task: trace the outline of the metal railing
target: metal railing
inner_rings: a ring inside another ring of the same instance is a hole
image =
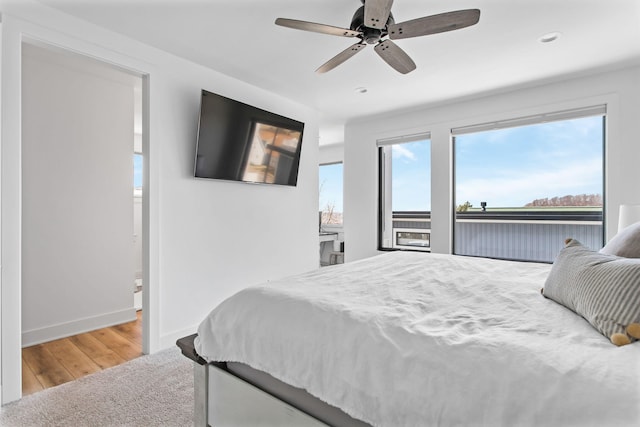
[[[565,238],[574,238],[595,251],[603,246],[603,219],[602,210],[504,210],[497,212],[484,212],[480,211],[456,213],[454,229],[454,253],[459,255],[478,256],[494,258],[543,262],[553,262],[564,245]],[[404,231],[411,230],[424,233],[430,231],[430,212],[393,212],[394,235],[396,229]]]

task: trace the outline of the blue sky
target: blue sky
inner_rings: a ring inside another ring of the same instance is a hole
[[[456,190],[456,205],[469,201],[474,206],[479,206],[481,201],[486,201],[488,207],[519,207],[536,199],[567,195],[590,194],[602,194],[603,182],[603,117],[588,117],[578,119],[546,123],[459,136],[455,140]]]
[[[456,206],[468,201],[477,208],[483,200],[490,207],[520,207],[536,199],[585,194],[602,194],[603,184],[603,117],[589,117],[490,131],[458,136],[455,140]],[[430,154],[430,140],[393,145],[392,155],[392,205],[394,211],[431,211]],[[342,163],[320,167],[320,207],[324,209],[329,201],[335,203],[336,211],[342,212]]]
[[[337,164],[324,165],[319,168],[319,185],[320,189],[319,196],[319,210],[324,210],[328,204],[334,205],[335,212],[343,212],[343,167],[342,163],[335,163]]]
[[[431,159],[431,144],[429,140],[425,140],[393,145],[392,150],[392,211],[431,211],[431,181],[430,177]]]
[[[133,158],[134,166],[134,188],[142,188],[142,180],[143,160],[143,156],[140,154],[134,154]]]

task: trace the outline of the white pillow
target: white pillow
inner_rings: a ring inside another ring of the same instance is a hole
[[[600,251],[600,253],[629,258],[640,258],[640,222],[637,222],[628,226],[616,234]]]

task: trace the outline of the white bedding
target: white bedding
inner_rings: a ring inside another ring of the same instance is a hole
[[[245,289],[219,305],[199,326],[195,350],[208,361],[238,361],[267,372],[285,382],[303,389],[359,419],[376,426],[640,426],[640,342],[617,348],[576,314],[539,294],[551,265],[421,253],[395,252]]]

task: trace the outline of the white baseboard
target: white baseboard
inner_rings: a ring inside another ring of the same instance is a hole
[[[83,333],[102,328],[116,325],[136,320],[136,311],[133,307],[121,311],[85,318],[37,329],[22,332],[22,347],[26,347],[66,337]]]

